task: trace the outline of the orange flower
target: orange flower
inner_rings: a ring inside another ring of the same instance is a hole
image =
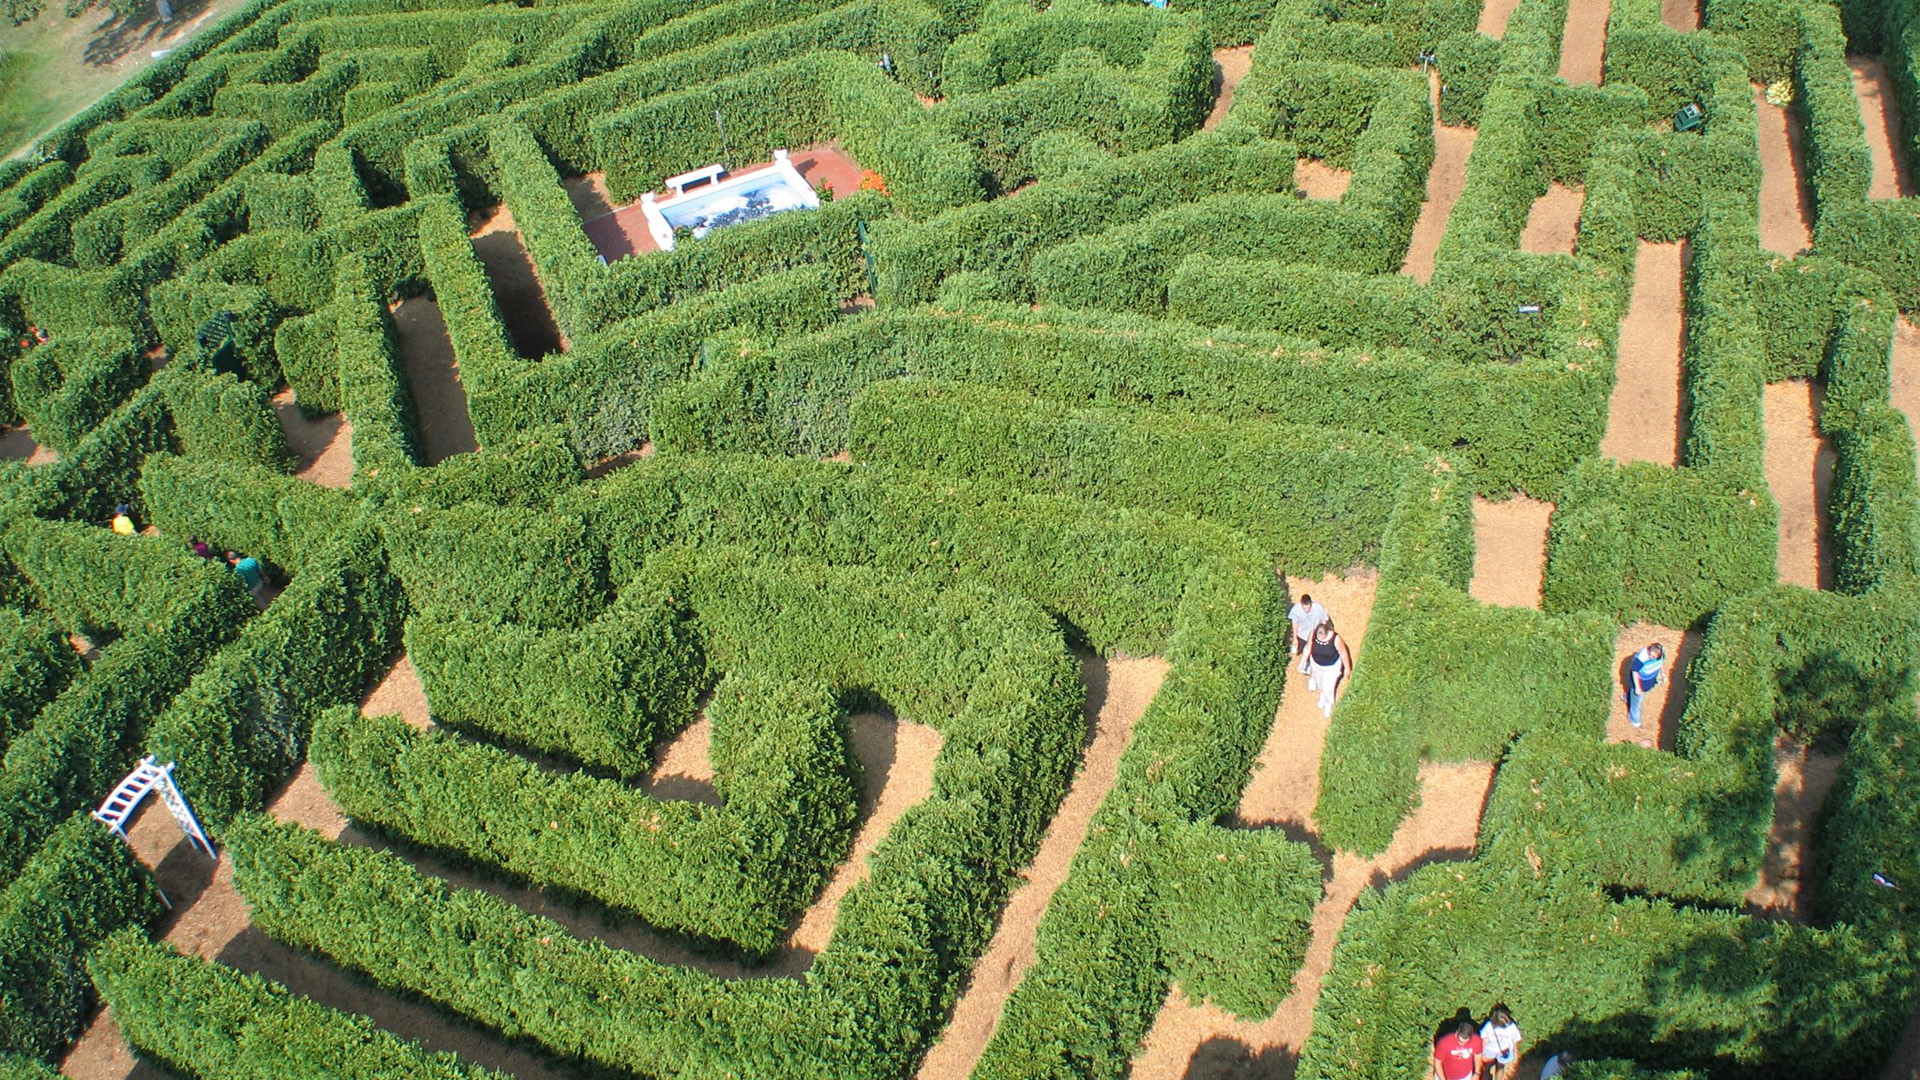
[[[863,170],[857,190],[865,191],[869,190],[876,191],[884,195],[890,195],[884,178],[872,169]]]

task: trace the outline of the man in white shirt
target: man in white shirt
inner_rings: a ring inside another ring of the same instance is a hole
[[[1330,620],[1329,612],[1309,595],[1303,593],[1289,610],[1287,616],[1292,625],[1294,640],[1293,650],[1301,659],[1300,672],[1309,675],[1308,655],[1314,629]]]

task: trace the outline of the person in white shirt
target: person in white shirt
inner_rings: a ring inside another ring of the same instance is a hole
[[[1324,606],[1314,601],[1310,595],[1302,594],[1289,610],[1287,616],[1292,625],[1294,640],[1293,652],[1301,658],[1300,670],[1302,674],[1310,674],[1308,651],[1312,642],[1314,631],[1321,625],[1330,621],[1330,615]]]
[[[1479,1031],[1489,1061],[1488,1080],[1509,1080],[1517,1063],[1522,1035],[1521,1030],[1514,1022],[1510,1012],[1504,1005],[1496,1005]]]
[[[1566,1069],[1577,1062],[1577,1055],[1571,1051],[1564,1051],[1550,1057],[1543,1066],[1540,1075],[1540,1080],[1550,1080],[1564,1075]]]

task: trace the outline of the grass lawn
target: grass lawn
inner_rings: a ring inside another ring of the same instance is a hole
[[[51,0],[39,18],[19,27],[0,22],[0,156],[16,156],[46,131],[64,121],[153,62],[153,52],[175,46],[233,4],[233,0],[192,0],[175,4],[176,17],[163,26],[150,6],[128,20],[96,6],[71,19],[63,13],[61,0]]]

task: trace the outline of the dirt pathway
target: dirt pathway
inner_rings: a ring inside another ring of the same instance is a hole
[[[1095,811],[1111,789],[1134,728],[1163,683],[1168,667],[1163,659],[1119,657],[1106,660],[1087,653],[1080,657],[1090,732],[1080,768],[1058,812],[1049,825],[1033,863],[1022,872],[985,952],[976,964],[947,1029],[931,1049],[917,1073],[918,1080],[966,1080],[992,1036],[1006,1002],[1033,963],[1038,925],[1054,893],[1066,879],[1073,855],[1083,843]]]
[[[24,461],[27,465],[35,467],[57,461],[59,456],[56,450],[36,444],[28,427],[24,423],[0,429],[0,461]]]
[[[1270,1017],[1242,1021],[1215,1006],[1190,1002],[1177,986],[1171,990],[1129,1075],[1135,1080],[1185,1080],[1253,1076],[1289,1078],[1306,1039],[1322,981],[1330,970],[1336,941],[1348,913],[1361,894],[1438,859],[1470,857],[1477,841],[1478,823],[1494,776],[1491,764],[1421,764],[1421,804],[1401,825],[1387,851],[1372,860],[1341,852],[1329,853],[1320,845],[1310,817],[1319,797],[1320,766],[1328,722],[1319,712],[1298,668],[1290,666],[1285,693],[1273,727],[1236,814],[1236,823],[1249,827],[1272,827],[1311,845],[1330,871],[1324,895],[1312,914],[1312,935],[1305,963],[1293,979],[1293,991]],[[1377,581],[1371,576],[1288,581],[1291,594],[1309,593],[1326,606],[1354,654],[1356,666],[1366,663],[1363,648]]]
[[[1214,130],[1230,111],[1235,89],[1250,69],[1253,45],[1217,49],[1213,51],[1216,95],[1212,111],[1203,123],[1203,130]]]
[[[1902,148],[1902,125],[1894,88],[1881,60],[1869,57],[1848,57],[1853,84],[1860,108],[1873,163],[1873,174],[1868,198],[1875,200],[1902,198],[1914,195],[1915,191]]]
[[[1607,24],[1610,14],[1611,0],[1571,0],[1564,25],[1558,76],[1570,83],[1600,85],[1603,77]]]
[[[1552,253],[1573,254],[1576,244],[1580,217],[1584,204],[1584,190],[1551,183],[1546,193],[1533,202],[1520,242],[1522,251],[1545,254]]]
[[[1745,894],[1749,914],[1804,924],[1809,914],[1810,897],[1802,888],[1813,822],[1836,780],[1842,759],[1840,755],[1811,749],[1784,735],[1775,742],[1774,761],[1777,774],[1773,815],[1763,866],[1757,883]]]
[[[1435,122],[1436,154],[1427,179],[1426,196],[1416,223],[1401,272],[1413,276],[1423,284],[1429,282],[1435,270],[1435,259],[1452,209],[1464,189],[1467,165],[1477,134],[1474,129],[1442,125],[1437,120],[1438,74],[1430,71],[1429,79],[1433,92]]]
[[[1554,505],[1518,495],[1501,503],[1475,497],[1474,502],[1475,558],[1469,594],[1483,603],[1501,606],[1540,609],[1548,530]]]
[[[1698,30],[1701,25],[1700,0],[1662,0],[1662,21],[1668,28],[1681,32],[1690,32]]]
[[[1350,171],[1327,166],[1320,159],[1300,158],[1296,160],[1295,175],[1295,186],[1310,200],[1336,201],[1344,197],[1353,177]]]
[[[1769,488],[1779,508],[1777,566],[1780,581],[1813,589],[1832,587],[1831,536],[1827,502],[1834,471],[1834,453],[1822,439],[1817,426],[1822,388],[1804,379],[1767,385],[1763,401],[1765,432],[1765,467]]]
[[[1217,1007],[1188,1001],[1177,985],[1171,991],[1129,1075],[1134,1080],[1222,1080],[1253,1075],[1289,1078],[1308,1035],[1321,986],[1332,966],[1334,950],[1346,916],[1365,891],[1398,881],[1432,862],[1469,859],[1476,847],[1480,820],[1494,777],[1493,765],[1482,763],[1438,764],[1424,761],[1420,767],[1421,801],[1415,813],[1403,822],[1386,852],[1371,860],[1340,851],[1333,855],[1331,876],[1312,916],[1312,934],[1306,959],[1293,981],[1293,991],[1270,1017],[1251,1022],[1239,1020]]]
[[[1892,405],[1904,414],[1912,431],[1920,434],[1920,327],[1903,315],[1897,320],[1890,358],[1891,398]],[[1920,454],[1916,454],[1916,466],[1920,468]]]
[[[343,413],[330,413],[313,420],[307,420],[296,403],[294,392],[289,387],[275,395],[272,404],[297,461],[296,477],[325,487],[343,489],[349,486],[353,471],[352,448],[352,428]]]
[[[579,176],[562,179],[562,185],[574,205],[576,212],[583,222],[598,217],[613,213],[616,208],[606,184],[604,172],[595,172]]]
[[[1518,6],[1519,0],[1485,0],[1475,29],[1480,33],[1496,40],[1502,39],[1508,22],[1513,12]]]
[[[556,323],[543,288],[510,211],[503,205],[481,214],[469,234],[494,291],[497,307],[517,353],[523,358],[537,360],[552,352],[566,352],[567,344]]]
[[[1659,244],[1639,242],[1629,305],[1620,325],[1615,380],[1609,406],[1608,425],[1600,446],[1601,456],[1621,461],[1646,461],[1670,467],[1678,465],[1683,428],[1684,273],[1689,254],[1686,242]]]
[[[437,300],[425,296],[406,299],[391,309],[408,388],[415,406],[422,464],[430,466],[456,455],[476,451],[478,447],[450,336]]]
[[[1757,113],[1762,174],[1760,189],[1760,234],[1762,245],[1766,250],[1791,257],[1809,248],[1812,243],[1810,202],[1804,179],[1803,135],[1799,120],[1789,110],[1767,103],[1762,85],[1753,84],[1752,93]]]
[[[1689,690],[1688,668],[1703,644],[1704,636],[1699,630],[1681,630],[1640,621],[1623,628],[1616,637],[1614,656],[1614,675],[1607,731],[1608,742],[1634,743],[1650,749],[1673,751],[1678,722],[1687,703]],[[1665,664],[1659,684],[1645,695],[1642,705],[1642,728],[1631,726],[1625,694],[1628,661],[1635,653],[1652,642],[1660,642],[1665,652]]]

